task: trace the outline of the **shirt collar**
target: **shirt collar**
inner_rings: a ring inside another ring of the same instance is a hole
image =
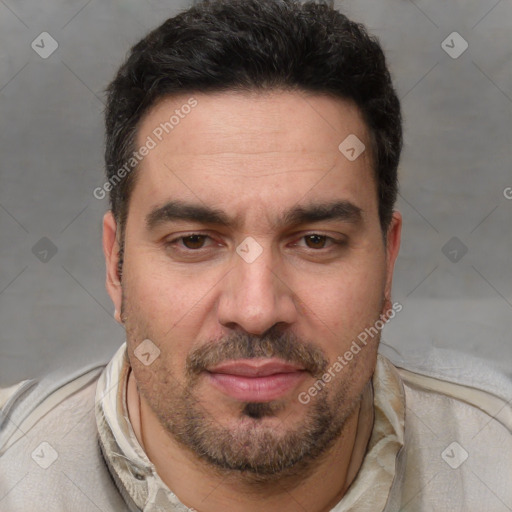
[[[105,461],[122,496],[133,511],[156,512],[164,507],[175,512],[187,512],[192,510],[185,506],[160,478],[137,439],[129,419],[126,402],[126,385],[130,367],[124,342],[104,369],[98,381],[96,391],[95,412],[100,445]],[[379,355],[372,380],[374,392],[374,424],[364,460],[355,479],[343,497],[330,512],[390,512],[395,509],[400,494],[405,453],[404,444],[405,397],[402,382],[394,366],[384,356]]]

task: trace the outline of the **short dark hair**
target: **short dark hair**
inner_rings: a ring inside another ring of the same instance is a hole
[[[107,89],[106,122],[106,171],[108,182],[119,181],[110,190],[110,204],[123,240],[130,196],[137,176],[136,166],[120,180],[119,171],[133,155],[138,126],[144,114],[160,99],[173,95],[197,92],[295,90],[324,94],[354,102],[359,109],[370,133],[371,152],[377,186],[380,222],[383,233],[387,233],[398,191],[397,171],[402,145],[402,121],[399,100],[393,87],[383,52],[377,38],[370,36],[363,25],[352,21],[335,9],[324,3],[306,2],[295,0],[203,0],[187,10],[169,19],[152,31],[131,49],[130,54]]]

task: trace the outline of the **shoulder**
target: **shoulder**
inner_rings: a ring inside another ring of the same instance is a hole
[[[22,381],[7,388],[0,388],[0,456],[5,452],[23,436],[37,426],[44,417],[69,412],[69,405],[73,406],[71,410],[76,410],[87,406],[82,399],[86,388],[92,395],[91,400],[95,400],[93,388],[105,365],[100,365],[85,368],[71,375],[50,374],[39,380],[32,379]]]
[[[458,407],[477,417],[487,417],[498,422],[507,430],[512,433],[512,378],[499,370],[488,362],[481,359],[447,350],[435,350],[422,360],[408,363],[402,362],[395,365],[404,385],[406,393],[409,397],[408,407],[414,407],[415,401],[420,401],[424,398],[437,401],[439,408],[446,404],[449,408]]]
[[[95,414],[95,397],[97,380],[105,365],[97,365],[66,376],[50,375],[39,381],[28,380],[0,391],[1,411],[0,421],[0,509],[9,512],[44,509],[50,511],[71,510],[84,511],[99,508],[106,511],[120,509],[126,506],[116,491],[102,457],[98,442]]]
[[[437,357],[418,364],[394,364],[403,384],[405,396],[405,464],[403,470],[403,503],[408,503],[412,510],[501,510],[503,504],[512,505],[512,490],[510,486],[512,469],[512,381],[493,366],[477,359],[454,353],[443,353],[441,358]]]

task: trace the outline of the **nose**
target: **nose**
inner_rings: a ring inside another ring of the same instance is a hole
[[[274,257],[270,248],[265,248],[252,263],[235,253],[233,260],[234,268],[223,278],[217,313],[219,324],[231,329],[242,329],[251,334],[260,335],[277,324],[291,324],[296,321],[298,313],[294,298],[294,293],[286,276],[282,271],[277,257]]]

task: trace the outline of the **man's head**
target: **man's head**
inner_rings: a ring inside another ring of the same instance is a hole
[[[125,176],[111,191],[112,212],[104,217],[104,248],[107,259],[107,287],[116,307],[116,318],[126,326],[128,352],[139,392],[166,431],[200,458],[222,469],[272,475],[313,462],[336,440],[374,371],[379,335],[373,336],[357,353],[352,344],[365,329],[373,327],[390,308],[392,271],[399,245],[401,218],[393,209],[397,191],[397,169],[402,142],[400,109],[379,44],[358,25],[324,5],[280,0],[219,1],[203,3],[166,22],[137,44],[109,88],[106,159],[108,176]],[[149,366],[137,358],[135,350],[144,342],[158,356]],[[323,388],[306,403],[298,398],[316,384]],[[355,355],[341,367],[340,357],[351,349]],[[321,377],[330,370],[329,383]]]

